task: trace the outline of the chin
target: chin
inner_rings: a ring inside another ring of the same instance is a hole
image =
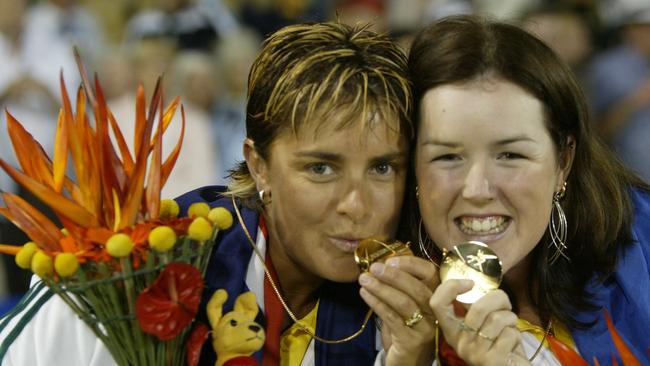
[[[360,274],[360,271],[356,265],[356,264],[351,268],[345,268],[345,269],[335,266],[335,271],[328,271],[323,278],[330,281],[334,282],[343,283],[349,283],[356,282]]]

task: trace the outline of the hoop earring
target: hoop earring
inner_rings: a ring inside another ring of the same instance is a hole
[[[564,257],[568,262],[570,259],[564,252],[567,248],[566,244],[567,232],[567,221],[565,213],[561,206],[560,201],[564,196],[566,192],[566,181],[562,188],[553,195],[553,203],[550,220],[549,231],[551,242],[549,244],[549,248],[554,247],[555,251],[548,259],[549,264],[554,264],[560,256]]]
[[[268,196],[266,200],[265,199],[265,191],[263,190],[259,190],[261,191],[258,191],[259,198],[262,203],[264,206],[271,203],[271,196],[270,191],[267,196]]]
[[[437,264],[430,255],[429,252],[434,250],[434,246],[432,241],[429,236],[425,232],[426,238],[426,244],[422,237],[423,221],[421,216],[419,220],[418,231],[418,245],[420,250],[427,258],[431,263]]]
[[[417,184],[415,187],[415,194],[416,198],[419,198],[419,187]]]

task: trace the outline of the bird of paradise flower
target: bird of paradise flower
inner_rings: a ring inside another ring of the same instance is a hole
[[[185,113],[181,104],[182,123],[180,136],[173,151],[162,161],[162,138],[179,104],[179,98],[175,98],[163,111],[162,93],[159,79],[147,113],[143,85],[137,88],[134,145],[134,156],[129,152],[126,141],[106,103],[101,85],[95,76],[96,97],[76,53],[82,74],[83,83],[76,95],[76,108],[74,112],[61,74],[60,83],[63,104],[58,117],[54,151],[52,161],[40,145],[7,110],[8,131],[22,172],[0,159],[0,166],[10,176],[53,210],[55,215],[67,231],[67,236],[53,222],[27,202],[15,194],[4,192],[1,195],[6,207],[0,208],[0,213],[18,226],[49,255],[65,252],[74,252],[81,261],[109,259],[101,246],[114,233],[144,221],[157,219],[160,211],[160,190],[167,180],[179,154],[185,130]],[[0,245],[0,252],[16,255],[21,247],[10,245]],[[65,175],[69,155],[71,155],[76,182]],[[91,127],[86,110],[88,100],[95,119],[95,128]],[[109,137],[110,128],[117,144],[117,151]],[[154,132],[154,123],[158,108],[159,122]]]
[[[134,156],[130,154],[126,141],[106,103],[103,91],[97,77],[92,88],[79,57],[75,51],[82,78],[82,85],[77,92],[74,112],[61,74],[60,81],[62,104],[58,117],[53,158],[49,158],[41,146],[7,110],[8,131],[21,171],[0,159],[0,166],[17,182],[52,209],[63,229],[30,204],[15,194],[4,192],[0,193],[6,207],[0,207],[0,212],[28,235],[32,241],[22,246],[0,245],[0,253],[16,255],[16,262],[24,268],[31,268],[91,329],[105,344],[118,364],[179,364],[185,352],[196,355],[200,347],[201,337],[184,345],[197,311],[203,288],[201,277],[205,272],[217,232],[232,225],[232,216],[223,208],[209,209],[206,203],[195,203],[201,214],[178,217],[178,206],[172,200],[161,200],[160,193],[178,157],[185,130],[185,113],[181,104],[181,132],[174,148],[163,161],[162,139],[180,102],[176,97],[164,110],[160,78],[157,83],[147,112],[143,85],[137,88],[134,142]],[[69,155],[76,181],[65,176]],[[92,109],[95,122],[93,127],[86,112],[87,107]],[[111,131],[117,147],[110,141]]]

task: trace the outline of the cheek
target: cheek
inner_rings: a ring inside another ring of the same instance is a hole
[[[276,213],[276,218],[283,222],[278,224],[290,225],[295,230],[297,224],[308,227],[321,221],[325,214],[329,209],[329,194],[327,188],[317,189],[312,189],[307,183],[286,181],[279,188],[275,188],[272,198],[273,202],[273,209]]]
[[[422,219],[423,225],[430,238],[440,247],[450,240],[450,225],[453,225],[450,220],[450,211],[453,205],[454,199],[457,195],[457,185],[454,179],[448,175],[434,172],[428,171],[418,177],[419,185],[419,195],[418,199],[420,212]]]

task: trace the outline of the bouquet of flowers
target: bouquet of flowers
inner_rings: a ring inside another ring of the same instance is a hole
[[[7,112],[8,132],[20,165],[20,171],[0,159],[0,166],[17,182],[52,209],[62,228],[17,195],[1,192],[5,205],[0,212],[28,235],[31,241],[22,246],[0,245],[0,252],[14,254],[19,267],[30,269],[80,317],[104,343],[119,365],[133,365],[197,363],[202,344],[208,337],[207,326],[192,326],[200,303],[203,287],[202,279],[217,233],[232,224],[232,215],[224,208],[210,209],[206,203],[197,203],[191,206],[187,217],[178,217],[179,207],[173,200],[161,200],[160,193],[174,165],[180,151],[185,125],[184,111],[181,104],[182,125],[180,137],[171,153],[163,161],[162,138],[180,102],[177,97],[164,110],[159,80],[147,112],[143,87],[137,89],[134,147],[133,157],[123,135],[105,101],[101,86],[95,77],[94,91],[79,62],[83,83],[76,95],[76,107],[74,112],[61,75],[62,106],[58,118],[54,152],[50,160],[43,149],[11,114]],[[75,181],[65,175],[69,159],[73,165]],[[86,112],[87,102],[92,110],[95,121],[93,128]]]

